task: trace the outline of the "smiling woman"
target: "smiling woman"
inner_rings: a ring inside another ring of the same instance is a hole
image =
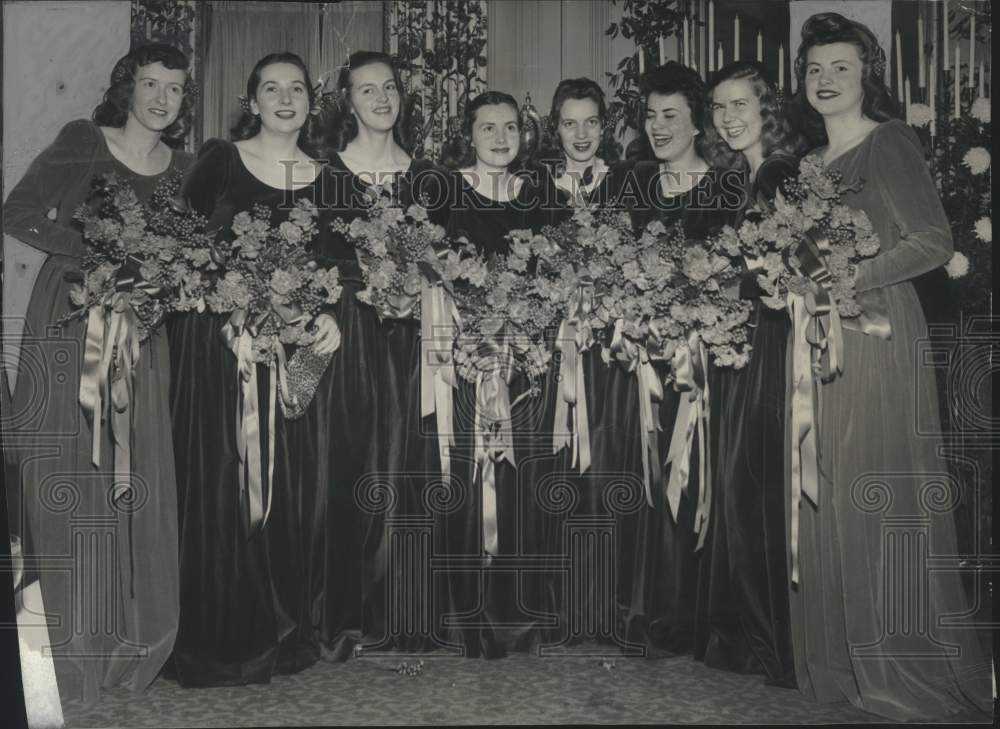
[[[129,392],[133,415],[130,433],[104,431],[95,438],[91,429],[101,424],[83,422],[80,411],[82,352],[92,347],[84,320],[70,317],[69,277],[76,276],[89,249],[73,216],[90,197],[92,180],[111,173],[124,179],[141,201],[148,201],[160,180],[189,166],[190,155],[170,148],[181,144],[190,122],[191,92],[187,58],[173,47],[156,44],[135,49],[115,64],[109,88],[90,121],[78,120],[65,126],[53,144],[41,153],[11,192],[3,209],[4,232],[48,254],[32,293],[25,322],[25,342],[30,360],[45,368],[18,378],[12,411],[32,415],[11,425],[22,461],[19,494],[23,512],[25,557],[36,559],[46,610],[59,619],[51,624],[49,637],[61,699],[95,702],[102,687],[124,686],[139,691],[152,682],[168,658],[177,630],[178,574],[174,555],[177,549],[176,495],[171,432],[168,420],[169,355],[163,328],[155,329],[141,345]],[[131,440],[131,487],[123,494],[117,493],[112,446],[124,436]],[[77,566],[72,573],[52,568],[49,558],[72,555]],[[81,519],[104,524],[86,540],[78,528]],[[99,541],[111,550],[105,553],[91,547]]]

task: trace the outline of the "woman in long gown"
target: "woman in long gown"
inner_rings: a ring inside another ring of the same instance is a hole
[[[228,315],[190,312],[178,316],[169,323],[172,368],[171,405],[178,479],[182,600],[180,625],[173,658],[177,677],[184,686],[232,685],[268,682],[273,673],[298,671],[316,660],[318,653],[304,600],[305,566],[299,543],[306,515],[312,516],[317,486],[297,484],[288,474],[285,425],[281,413],[276,413],[274,474],[270,492],[262,497],[270,503],[270,514],[260,527],[251,528],[240,480],[241,461],[236,445],[238,384],[237,359],[220,337]],[[247,83],[247,108],[232,133],[235,143],[217,139],[206,142],[184,185],[188,202],[227,237],[232,217],[257,205],[270,209],[273,226],[283,222],[296,202],[305,198],[320,206],[324,195],[320,164],[315,161],[314,120],[310,110],[316,99],[307,70],[298,55],[286,53],[268,55],[256,63]],[[261,363],[257,368],[262,481],[268,474],[269,368]],[[331,352],[340,336],[334,318],[327,312],[316,317],[317,352]]]
[[[453,500],[450,513],[438,514],[435,530],[441,539],[439,551],[447,556],[451,569],[448,581],[448,598],[436,617],[448,621],[451,627],[445,633],[450,644],[460,646],[466,656],[494,658],[529,647],[540,638],[535,628],[540,610],[542,583],[525,569],[525,556],[538,554],[541,546],[528,525],[539,508],[534,489],[556,465],[551,453],[552,377],[530,377],[518,372],[509,383],[513,450],[491,468],[475,468],[473,433],[477,398],[485,396],[476,385],[458,377],[454,400],[455,446],[452,457]],[[548,177],[516,174],[524,166],[518,105],[511,95],[491,90],[476,97],[466,106],[461,136],[445,154],[446,164],[456,170],[452,182],[452,207],[447,224],[450,237],[468,239],[479,252],[495,258],[509,255],[509,242],[505,237],[511,230],[538,230],[551,221],[555,194]],[[488,511],[495,490],[495,545],[484,533],[491,520],[484,511],[484,499]],[[501,564],[513,569],[499,570]]]
[[[94,703],[102,687],[124,686],[141,691],[153,681],[171,652],[177,630],[178,602],[176,491],[171,433],[167,407],[169,375],[167,339],[159,327],[141,345],[132,390],[132,494],[113,500],[114,464],[110,427],[106,427],[100,445],[100,467],[92,463],[92,425],[85,420],[78,401],[87,319],[62,320],[72,311],[66,275],[78,272],[88,247],[73,216],[89,196],[94,178],[112,173],[127,181],[141,201],[148,202],[158,182],[191,164],[190,156],[178,150],[189,127],[192,100],[187,57],[173,47],[157,44],[138,48],[116,62],[109,87],[92,120],[71,121],[35,160],[4,203],[4,232],[48,254],[36,281],[27,311],[20,367],[5,448],[16,452],[20,465],[17,512],[12,509],[11,520],[22,539],[25,555],[38,555],[55,569],[38,569],[46,611],[60,618],[49,630],[60,698]],[[111,539],[108,550],[77,552],[76,539]],[[59,569],[56,560],[75,560],[75,568]],[[77,519],[104,523],[81,529]]]
[[[642,511],[626,507],[621,514],[610,505],[619,503],[611,492],[625,488],[634,494],[624,502],[643,498],[643,475],[637,377],[614,362],[605,362],[600,348],[610,346],[612,330],[595,331],[595,345],[581,356],[588,419],[590,466],[583,474],[572,463],[571,450],[562,450],[561,478],[576,489],[571,511],[539,509],[540,531],[546,536],[546,555],[570,559],[569,570],[547,572],[542,575],[548,586],[546,607],[560,618],[557,626],[546,631],[547,643],[571,644],[586,641],[613,644],[624,651],[642,649],[628,644],[628,621],[635,589],[636,519],[642,519]],[[618,151],[608,121],[604,95],[598,84],[587,78],[562,80],[554,93],[549,120],[553,134],[553,181],[559,202],[564,208],[556,213],[556,222],[569,218],[577,206],[621,211],[617,200],[635,163],[617,161]],[[553,423],[553,427],[567,433],[567,423]],[[612,530],[613,542],[600,538]],[[553,396],[562,397],[560,387]]]
[[[430,555],[405,548],[405,530],[387,518],[423,515],[423,494],[440,469],[433,419],[420,418],[420,328],[417,320],[387,318],[380,322],[377,310],[355,298],[364,287],[354,248],[344,236],[335,232],[323,257],[339,266],[343,288],[338,316],[344,343],[320,384],[314,404],[304,420],[312,424],[299,440],[315,452],[299,461],[320,459],[323,469],[318,480],[327,497],[325,528],[316,535],[320,567],[314,596],[322,606],[319,618],[321,640],[329,657],[344,660],[354,649],[375,652],[397,649],[426,650],[436,647],[427,624],[427,607],[419,600],[429,597],[430,584],[406,589],[427,576],[419,560]],[[362,50],[353,54],[336,81],[336,101],[328,132],[331,187],[326,195],[332,214],[346,223],[366,214],[366,196],[376,184],[391,189],[393,204],[404,211],[415,202],[428,203],[430,219],[441,225],[448,211],[445,172],[426,160],[412,159],[406,134],[408,105],[398,73],[387,54]]]
[[[705,134],[708,98],[698,73],[678,63],[671,61],[641,77],[645,140],[656,161],[639,163],[634,173],[642,195],[641,203],[633,209],[633,221],[639,230],[655,219],[670,227],[680,221],[687,238],[705,240],[732,220],[746,193],[737,183],[740,178],[710,165],[706,158],[713,152]],[[653,489],[654,506],[636,537],[636,570],[645,575],[643,580],[636,579],[633,609],[637,613],[630,632],[636,642],[647,644],[652,653],[680,653],[692,650],[699,562],[704,556],[697,546],[699,537],[694,528],[700,485],[697,481],[699,448],[696,436],[691,448],[689,482],[679,501],[676,517],[670,513],[663,488]],[[712,366],[708,380],[711,421],[709,451],[716,493],[721,487],[714,465],[718,448],[721,403],[725,398],[731,374]],[[659,409],[659,450],[661,463],[666,460],[679,404],[679,393],[667,383]],[[662,381],[668,376],[667,362],[654,363]],[[663,475],[664,483],[670,476],[671,466],[666,466]]]
[[[841,173],[845,184],[864,183],[860,190],[844,197],[847,204],[866,213],[880,239],[880,253],[859,263],[854,279],[860,302],[865,308],[883,307],[892,330],[889,339],[844,328],[841,375],[820,387],[818,505],[804,498],[799,510],[799,580],[790,595],[795,671],[801,692],[821,702],[847,700],[859,708],[895,720],[927,719],[951,715],[973,706],[989,711],[991,694],[991,666],[981,649],[977,632],[969,627],[971,607],[959,579],[951,494],[947,494],[947,470],[937,452],[938,437],[918,435],[918,426],[933,433],[938,417],[934,378],[930,374],[915,381],[919,368],[915,344],[927,336],[924,316],[910,280],[948,261],[953,248],[949,226],[914,132],[894,116],[894,105],[882,79],[886,58],[869,28],[834,13],[822,13],[805,21],[795,67],[800,87],[796,99],[808,122],[821,123],[828,143],[813,153],[831,170]],[[911,541],[924,549],[907,553],[904,546]],[[928,575],[927,556],[939,562]]]
[[[750,342],[752,349],[748,364],[734,374],[728,400],[722,404],[716,496],[700,579],[695,655],[708,665],[744,673],[765,673],[769,682],[788,687],[795,687],[789,621],[784,504],[785,351],[790,325],[786,312],[770,309],[760,302],[753,269],[744,276],[741,296],[755,299]],[[759,64],[743,61],[727,65],[711,79],[710,91],[715,140],[735,156],[734,167],[747,173],[749,186],[747,205],[768,211],[782,182],[797,174],[800,142],[779,109],[775,90]]]

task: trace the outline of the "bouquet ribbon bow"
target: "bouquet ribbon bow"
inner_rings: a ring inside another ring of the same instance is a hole
[[[635,372],[637,378],[644,490],[648,506],[653,507],[652,484],[660,482],[661,478],[658,437],[659,425],[659,405],[663,397],[663,387],[654,367],[647,349],[625,335],[626,323],[622,317],[615,321],[610,349],[611,355],[623,365],[627,371]]]
[[[708,528],[712,494],[709,435],[710,431],[709,414],[709,389],[707,373],[708,361],[704,345],[699,336],[693,333],[688,336],[686,344],[678,347],[675,351],[671,362],[675,379],[674,388],[681,392],[674,428],[665,464],[671,464],[671,470],[666,490],[667,501],[672,515],[676,522],[682,490],[687,492],[690,469],[690,456],[695,431],[698,436],[698,464],[699,468],[698,497],[694,528],[699,537],[696,547],[696,551],[703,547]]]
[[[558,345],[560,352],[560,394],[557,398],[553,434],[553,454],[565,447],[570,448],[572,456],[571,466],[578,467],[581,474],[591,466],[591,455],[586,388],[583,366],[583,353],[592,346],[594,340],[589,318],[593,306],[594,290],[593,280],[588,276],[583,276],[570,300],[567,314],[561,323],[558,335]]]
[[[421,292],[421,354],[420,371],[421,417],[436,416],[437,433],[443,481],[447,484],[450,478],[450,454],[454,444],[453,405],[453,389],[455,385],[455,376],[452,352],[456,329],[461,323],[461,318],[449,291],[434,267],[438,259],[447,255],[447,249],[436,252],[429,247],[424,255],[429,259],[420,267],[425,277]]]

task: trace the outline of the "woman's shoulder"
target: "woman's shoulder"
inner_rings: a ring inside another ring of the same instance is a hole
[[[236,144],[228,140],[217,138],[212,138],[205,141],[199,149],[197,155],[198,160],[207,159],[218,159],[229,158],[238,153]]]
[[[914,147],[922,150],[922,145],[918,136],[913,128],[902,119],[891,119],[880,123],[873,129],[870,135],[870,139],[873,149],[880,148],[893,145],[897,146]]]
[[[53,146],[57,153],[62,152],[69,153],[75,158],[82,156],[92,156],[98,153],[103,143],[103,133],[98,125],[89,119],[78,119],[69,122],[60,129]]]

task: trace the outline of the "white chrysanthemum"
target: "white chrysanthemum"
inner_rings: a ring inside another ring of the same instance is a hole
[[[909,117],[911,125],[917,127],[924,127],[929,125],[934,118],[934,112],[928,105],[920,103],[911,103],[909,107]]]
[[[967,152],[963,159],[963,164],[970,169],[973,174],[981,174],[987,170],[991,164],[991,156],[989,151],[982,147],[974,147]]]
[[[990,99],[986,98],[980,97],[973,104],[970,110],[971,116],[980,122],[986,124],[991,122],[991,106]]]
[[[951,279],[957,279],[966,275],[969,271],[969,260],[965,255],[959,252],[955,252],[952,257],[946,265],[945,269]]]
[[[982,241],[988,243],[992,243],[992,224],[991,217],[986,216],[979,219],[975,224],[975,232],[978,238]]]

